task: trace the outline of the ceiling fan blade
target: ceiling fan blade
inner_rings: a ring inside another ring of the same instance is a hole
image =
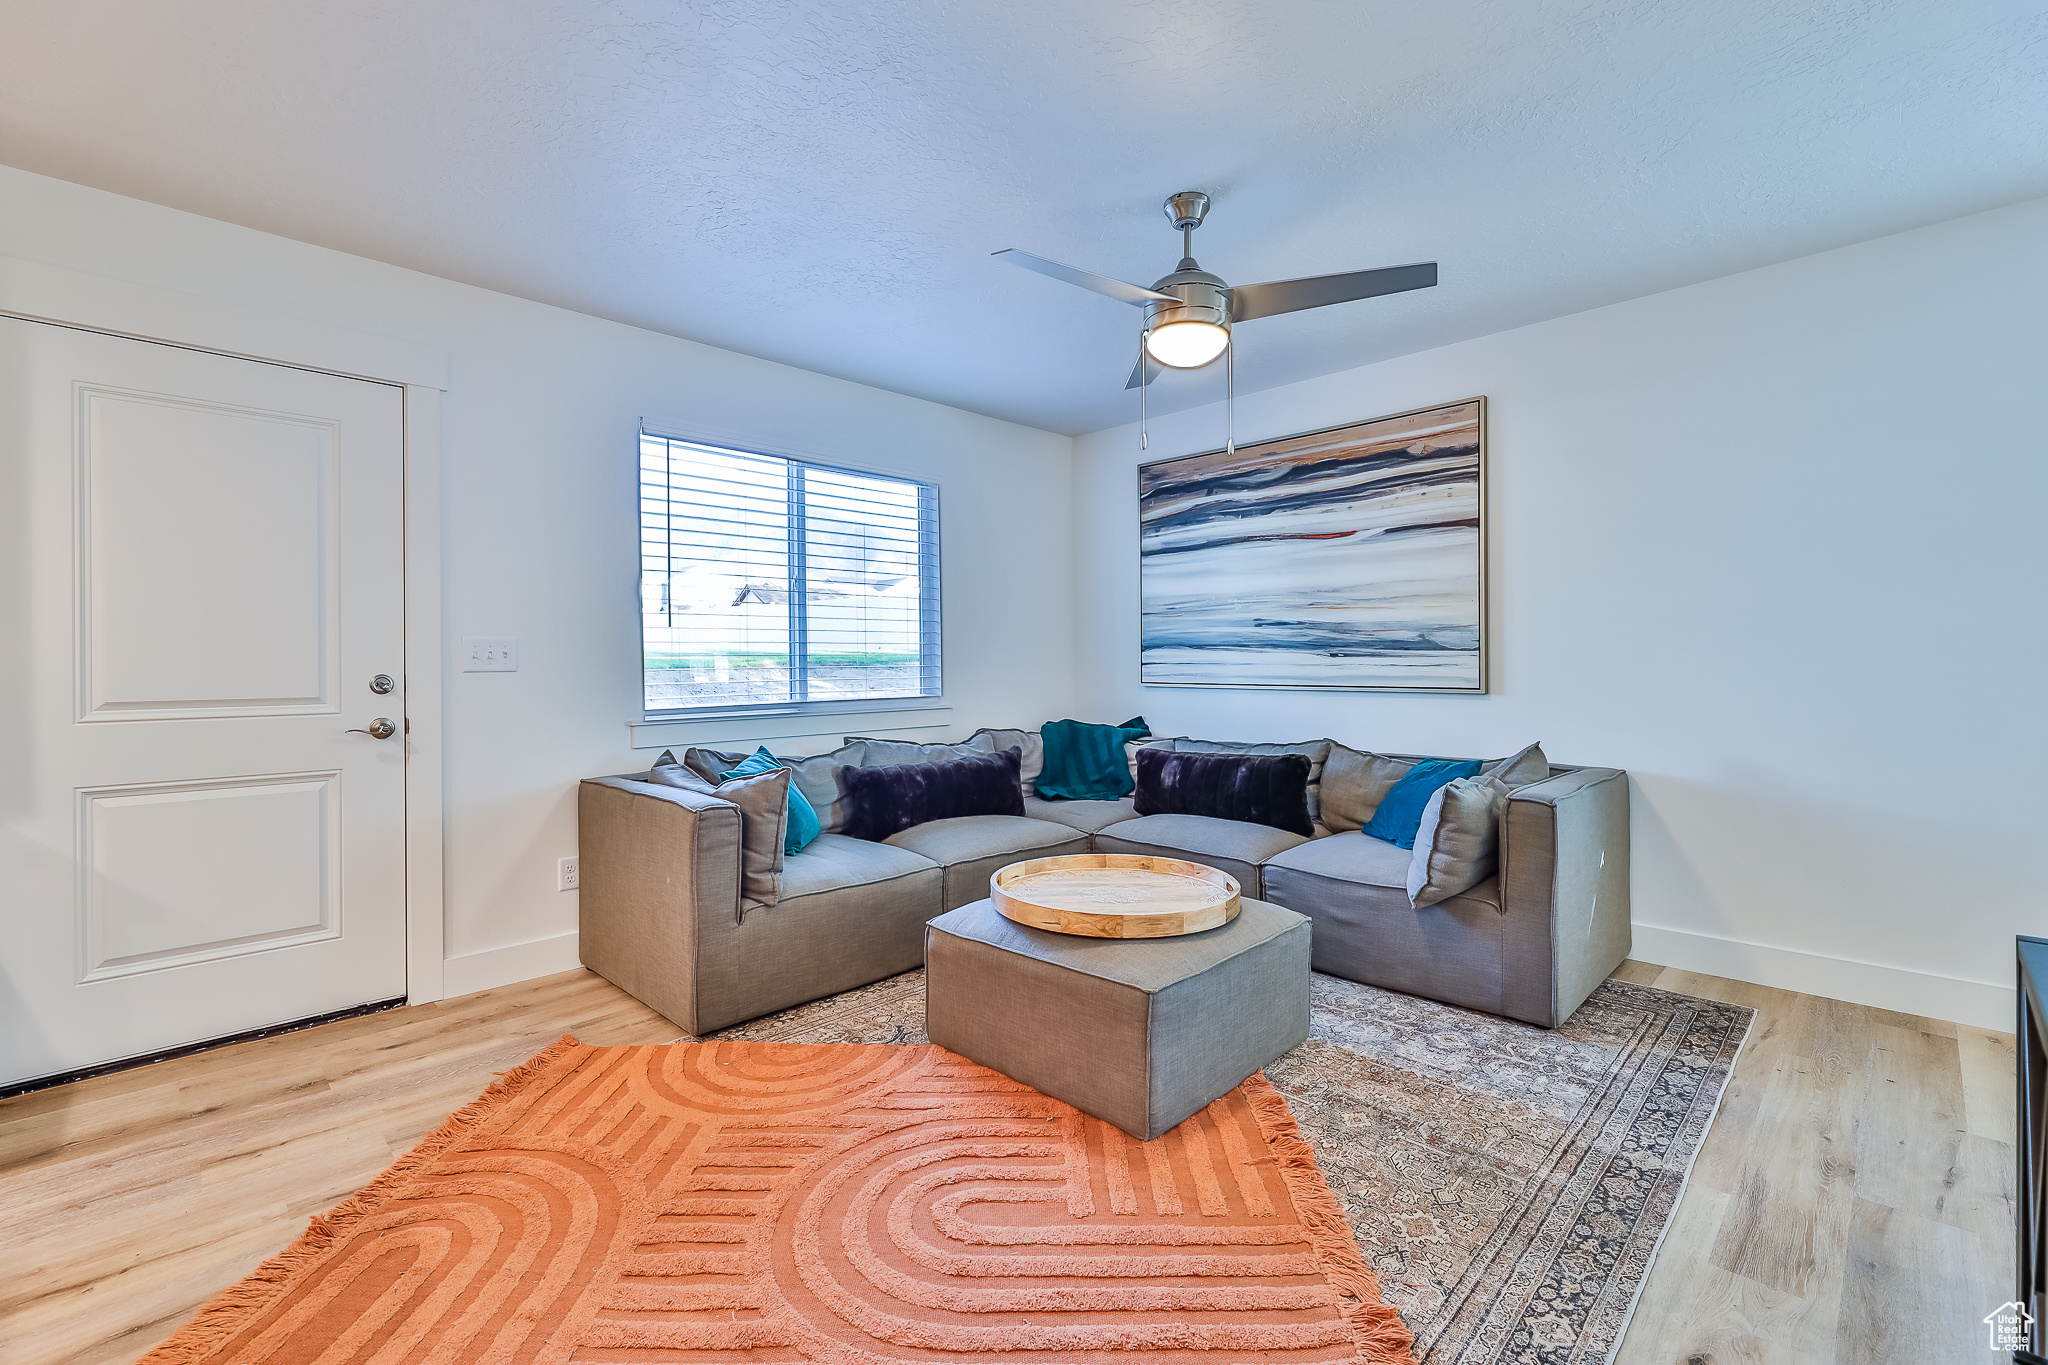
[[[1138,305],[1155,300],[1179,304],[1178,298],[1073,267],[1015,249],[1006,249],[991,254],[996,257],[1040,274],[1099,293],[1122,302]]]
[[[1134,389],[1153,382],[1163,371],[1164,367],[1147,355],[1142,355],[1135,364],[1125,386],[1126,390]]]
[[[1431,262],[1234,287],[1231,291],[1230,319],[1233,323],[1354,300],[1436,286],[1438,265]]]

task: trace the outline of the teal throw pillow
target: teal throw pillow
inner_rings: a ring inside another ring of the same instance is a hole
[[[1069,720],[1048,722],[1041,726],[1044,754],[1043,766],[1036,779],[1035,792],[1041,799],[1116,800],[1134,791],[1134,784],[1124,748],[1129,741],[1149,737],[1151,733],[1142,717],[1136,717],[1119,726],[1098,725]]]
[[[800,852],[822,832],[822,824],[813,806],[792,781],[788,789],[789,805],[785,839],[785,856],[792,856]],[[721,780],[765,774],[784,766],[763,746],[738,766],[722,774]]]
[[[1404,849],[1413,849],[1424,809],[1436,791],[1454,780],[1476,776],[1482,766],[1479,761],[1462,762],[1439,759],[1423,759],[1409,769],[1387,793],[1362,831],[1365,835],[1384,840]]]

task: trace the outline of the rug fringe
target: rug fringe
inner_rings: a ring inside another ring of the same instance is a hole
[[[1384,1297],[1380,1282],[1363,1257],[1340,1201],[1323,1177],[1284,1097],[1260,1071],[1244,1081],[1243,1092],[1275,1157],[1298,1218],[1311,1237],[1317,1260],[1329,1282],[1349,1301],[1340,1302],[1340,1311],[1350,1328],[1363,1360],[1373,1365],[1416,1365],[1412,1350],[1414,1336]]]
[[[240,1282],[217,1296],[181,1329],[138,1361],[136,1365],[195,1365],[214,1353],[253,1316],[274,1301],[294,1275],[399,1191],[414,1173],[471,1133],[500,1106],[541,1076],[551,1065],[580,1045],[574,1035],[566,1034],[555,1043],[499,1076],[478,1098],[456,1112],[374,1180],[329,1211],[310,1220],[306,1232],[282,1252],[260,1265]]]

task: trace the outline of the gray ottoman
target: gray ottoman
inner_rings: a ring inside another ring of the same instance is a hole
[[[1138,940],[1095,939],[1039,930],[1009,921],[985,899],[939,916],[926,926],[927,1032],[931,1041],[1106,1121],[1142,1141],[1159,1137],[1306,1038],[1309,1024],[1310,920],[1283,907],[1245,898],[1240,915],[1228,925],[1188,936]]]

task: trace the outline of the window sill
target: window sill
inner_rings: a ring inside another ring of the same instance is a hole
[[[644,749],[739,742],[750,745],[770,740],[830,740],[824,746],[804,746],[829,751],[851,732],[912,739],[933,737],[952,728],[952,707],[936,697],[895,701],[827,702],[758,709],[695,713],[687,717],[649,717],[627,724],[631,748]]]

